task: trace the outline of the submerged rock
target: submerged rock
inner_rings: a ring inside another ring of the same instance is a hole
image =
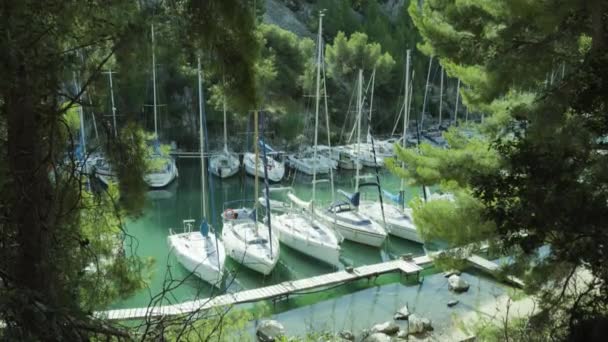
[[[389,335],[393,335],[397,333],[399,330],[399,326],[398,326],[394,323],[390,321],[387,321],[387,322],[379,324],[374,325],[371,329],[372,333],[381,333]]]
[[[345,340],[352,341],[356,340],[355,339],[355,337],[353,333],[347,330],[346,330],[339,333],[339,337],[340,337]]]
[[[365,342],[389,342],[392,340],[391,339],[388,335],[381,333],[373,333],[363,340]]]
[[[256,330],[256,334],[258,341],[265,342],[270,342],[275,341],[281,337],[285,335],[285,330],[282,324],[275,320],[265,320],[260,323]]]
[[[454,274],[455,275],[451,275],[448,279],[448,289],[458,293],[468,291],[468,290],[470,286],[466,281],[459,276]]]
[[[452,307],[458,304],[460,302],[457,300],[450,300],[447,304],[448,307]]]
[[[395,313],[394,318],[396,320],[407,320],[410,315],[410,313],[407,305],[405,305],[399,310]]]

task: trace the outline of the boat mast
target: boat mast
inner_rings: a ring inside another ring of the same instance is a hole
[[[109,82],[111,99],[112,113],[113,120],[114,136],[115,138],[117,135],[117,131],[116,112],[115,101],[114,97],[113,86],[113,81],[112,76],[113,72],[110,68],[107,73],[109,77]]]
[[[427,77],[425,87],[424,97],[423,102],[423,106],[421,116],[421,121],[420,125],[422,126],[424,122],[424,114],[425,116],[427,98],[428,90],[430,79],[431,70],[432,66],[433,56],[431,56],[429,60],[429,64],[427,73]]]
[[[257,201],[259,189],[258,179],[259,177],[258,173],[259,163],[259,145],[258,147],[259,142],[258,127],[259,123],[258,116],[258,112],[256,109],[254,112],[254,142],[255,162],[254,191],[254,199],[256,199],[254,202],[254,207],[255,219],[254,217],[255,224],[256,234],[258,229],[257,220],[257,210],[258,206],[257,205],[258,201]],[[270,210],[270,208],[267,209]]]
[[[410,82],[410,66],[411,50],[408,49],[406,52],[406,76],[405,80],[406,82],[404,100],[404,114],[403,133],[403,137],[402,146],[405,150],[406,144],[407,131],[409,120],[409,110]],[[404,196],[404,192],[405,188],[404,183],[405,183],[403,178],[401,178],[400,185],[400,196]],[[401,204],[403,210],[404,208],[404,201]],[[402,168],[406,166],[402,161]]]
[[[317,157],[318,133],[319,110],[320,100],[320,75],[321,67],[322,33],[322,23],[323,13],[320,11],[319,16],[318,44],[316,79],[316,86],[315,117],[314,145],[313,148],[313,174],[312,189],[311,212],[314,216],[314,203],[316,196],[316,182],[317,162],[318,164]]]
[[[206,193],[205,169],[204,148],[204,135],[203,112],[202,89],[202,81],[201,66],[200,57],[198,57],[198,63],[197,67],[198,81],[199,108],[199,112],[200,132],[199,136],[200,142],[200,153],[201,169],[201,173],[202,195],[201,193],[202,201],[201,203],[202,207],[203,217],[206,218],[207,216]]]
[[[369,113],[368,117],[367,138],[367,142],[370,143],[372,142],[371,128],[372,118],[373,98],[374,93],[375,77],[376,70],[374,66],[371,78],[371,91],[370,98]],[[376,162],[375,160],[373,161]],[[375,158],[375,154],[374,157]]]
[[[83,158],[86,158],[86,141],[84,125],[84,113],[82,105],[78,105],[79,116],[80,126],[80,135],[81,133],[80,142],[82,150]],[[73,75],[73,79],[75,90],[75,97],[76,95],[77,97],[80,92],[80,87],[77,80],[76,73],[74,70]]]
[[[262,150],[263,156],[264,178],[264,187],[265,185],[264,191],[265,197],[264,195],[267,210],[266,211],[266,216],[267,220],[266,221],[268,229],[269,237],[270,256],[272,257],[273,254],[272,237],[271,212],[270,207],[268,176],[268,162],[266,150],[266,146],[265,142]],[[261,131],[262,129],[262,137],[264,137],[264,122],[265,114],[262,118]],[[257,220],[256,222],[256,228],[257,226]]]
[[[443,95],[444,77],[444,73],[443,66],[441,66],[440,73],[440,92],[439,111],[439,126],[441,126],[442,120],[442,109]]]
[[[154,26],[152,23],[151,27],[152,49],[152,64],[153,86],[153,104],[154,122],[154,126],[155,138],[158,139],[157,113],[157,94],[156,85],[155,54],[155,43]]]
[[[358,78],[358,84],[357,107],[357,134],[356,157],[356,164],[359,164],[360,145],[361,123],[362,105],[361,101],[362,93],[362,85],[363,79],[362,73],[363,73],[362,69],[359,69]],[[358,167],[356,167],[355,192],[359,191],[359,180],[360,172]]]
[[[458,79],[457,84],[456,97],[456,101],[454,115],[454,123],[457,124],[457,118],[459,102],[459,95],[460,83],[460,79]]]
[[[224,141],[224,150],[226,154],[228,153],[227,140],[227,121],[226,106],[226,102],[225,95],[223,95],[223,117]]]
[[[324,62],[324,58],[323,56],[321,65],[323,69],[323,92],[324,102],[325,114],[327,134],[327,140],[329,152],[329,156],[331,159],[332,153],[331,142],[329,114],[328,110],[327,95],[326,82]],[[335,200],[335,195],[333,175],[333,168],[330,167],[330,178],[331,194],[332,204]],[[323,55],[323,50],[321,50],[321,51]]]

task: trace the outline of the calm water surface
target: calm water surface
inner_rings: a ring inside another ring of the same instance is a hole
[[[142,217],[127,223],[127,231],[129,235],[125,243],[127,253],[135,253],[141,257],[154,259],[154,266],[148,288],[132,297],[114,304],[112,308],[118,308],[148,306],[152,298],[165,288],[172,287],[165,297],[164,303],[184,301],[198,297],[205,297],[219,292],[254,288],[266,285],[332,272],[333,268],[325,265],[294,250],[282,245],[279,263],[270,275],[264,276],[249,270],[226,258],[226,268],[233,272],[234,276],[229,278],[225,287],[218,290],[188,273],[169,252],[166,240],[170,228],[181,230],[183,219],[195,219],[198,225],[202,216],[200,166],[199,159],[178,159],[179,179],[164,190],[149,192],[147,207]],[[391,236],[381,249],[345,241],[342,245],[343,264],[356,266],[375,263],[394,258],[405,253],[424,255],[423,246]],[[211,217],[209,219],[219,233],[221,229],[221,214],[224,202],[254,198],[254,179],[242,172],[229,179],[221,180],[213,177],[212,198],[208,205]],[[273,184],[272,186],[292,187],[297,195],[306,201],[311,198],[311,177],[297,174],[285,178],[281,184]],[[354,189],[355,172],[341,171],[334,175],[335,188],[350,191]],[[380,172],[381,185],[386,189],[397,192],[401,181],[383,168]],[[317,202],[329,203],[332,199],[329,183],[318,183],[317,188]],[[410,188],[406,190],[406,200],[418,195],[420,190]],[[279,199],[285,195],[281,193],[273,193],[271,197]],[[377,196],[370,187],[366,195],[370,197]],[[362,174],[373,174],[373,169],[363,169]],[[260,192],[264,184],[260,181]]]

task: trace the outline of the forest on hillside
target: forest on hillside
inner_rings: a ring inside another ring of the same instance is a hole
[[[372,72],[376,69],[372,131],[377,136],[388,136],[402,125],[398,120],[402,111],[405,82],[405,53],[407,49],[413,50],[414,79],[412,107],[418,117],[421,112],[427,75],[430,83],[426,109],[427,117],[438,117],[439,89],[442,69],[435,59],[429,71],[429,58],[415,50],[420,37],[407,12],[408,2],[397,3],[389,14],[383,7],[384,3],[374,1],[352,2],[345,1],[293,2],[285,3],[295,10],[292,15],[308,28],[310,35],[299,36],[289,30],[267,22],[274,20],[266,14],[265,6],[274,3],[258,1],[253,35],[256,41],[237,47],[248,51],[241,51],[255,64],[257,89],[260,109],[269,112],[268,134],[283,148],[296,148],[303,143],[311,143],[304,138],[310,134],[311,114],[319,13],[323,12],[323,36],[327,101],[331,124],[332,139],[336,143],[344,141],[354,122],[356,79],[357,69],[363,69],[365,81],[368,87]],[[188,32],[176,30],[171,17],[162,6],[147,10],[147,21],[154,26],[159,136],[165,142],[175,141],[182,150],[192,151],[196,149],[197,132],[196,67],[193,56],[197,54],[193,46],[174,36],[188,37]],[[112,71],[118,127],[133,119],[149,129],[153,128],[152,42],[150,28],[133,32],[128,38],[128,49],[118,51],[105,65],[105,72]],[[243,108],[238,99],[238,95],[224,94],[228,87],[224,70],[203,50],[202,57],[209,125],[212,129],[221,127],[225,102],[231,134],[242,150],[248,148],[240,143],[251,130],[250,114],[254,108]],[[90,105],[86,107],[87,117],[93,116],[109,125],[112,109],[108,73],[106,77],[96,78],[86,94]],[[447,120],[454,117],[457,80],[446,75],[444,81],[443,118]],[[82,60],[78,76],[84,79],[91,73],[89,60],[95,60],[97,52],[86,48],[78,51]],[[86,120],[89,136],[99,136],[92,120]],[[464,119],[465,107],[460,105],[460,114]]]

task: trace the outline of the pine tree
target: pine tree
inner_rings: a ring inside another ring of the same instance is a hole
[[[470,139],[455,131],[447,135],[451,148],[447,153],[423,145],[420,152],[399,150],[399,158],[407,163],[405,171],[393,162],[392,169],[418,184],[440,184],[447,190],[456,193],[456,202],[443,201],[414,204],[416,222],[427,236],[446,239],[454,245],[485,241],[495,242],[505,252],[518,257],[513,269],[525,277],[529,290],[541,297],[543,310],[535,321],[557,338],[595,338],[605,317],[608,301],[608,270],[604,261],[608,244],[604,219],[608,213],[607,161],[601,142],[608,133],[606,110],[608,59],[605,46],[608,41],[608,7],[604,1],[460,1],[428,0],[419,8],[417,3],[411,4],[409,10],[424,40],[420,50],[439,59],[449,75],[460,79],[467,87],[461,91],[464,103],[472,110],[486,113],[490,117],[481,128],[483,135]],[[591,281],[582,284],[579,275],[586,272],[592,273]],[[548,256],[538,252],[544,248],[551,250]]]

